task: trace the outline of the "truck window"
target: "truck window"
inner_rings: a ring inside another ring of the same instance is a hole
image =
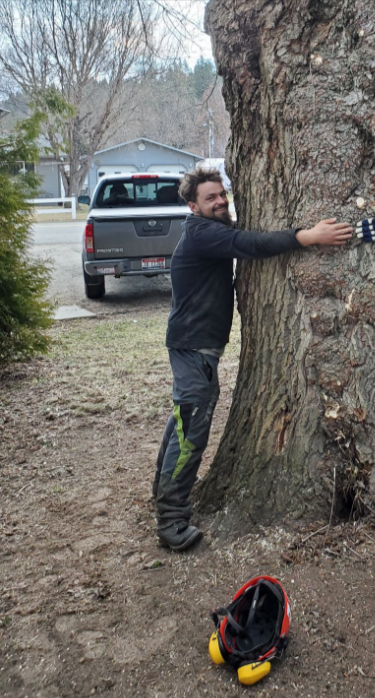
[[[157,203],[156,188],[156,182],[142,182],[135,184],[135,197],[136,205],[140,205],[145,204],[145,205]]]
[[[158,182],[157,191],[157,200],[159,204],[172,204],[177,205],[180,203],[186,204],[181,200],[179,200],[178,191],[179,186],[179,182],[171,182]]]
[[[147,206],[168,205],[179,205],[186,206],[185,202],[178,196],[179,180],[166,180],[160,179],[152,181],[135,180],[131,181],[116,180],[112,182],[104,182],[98,192],[94,206],[101,207]]]
[[[111,183],[105,183],[98,195],[98,204],[102,206],[122,206],[132,204],[134,204],[134,198],[133,183],[131,182],[127,183],[117,180]]]
[[[156,182],[141,183],[135,182],[135,197],[136,205],[146,204],[147,205],[166,205],[170,204],[179,205],[180,202],[178,194],[179,182],[175,181],[167,181],[159,180]]]

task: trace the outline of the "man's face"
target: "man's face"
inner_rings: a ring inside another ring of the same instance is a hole
[[[193,213],[204,217],[219,221],[227,225],[232,225],[232,220],[229,211],[229,204],[226,191],[223,187],[222,183],[208,181],[198,185],[197,190],[197,198],[196,202],[189,202],[189,206]]]

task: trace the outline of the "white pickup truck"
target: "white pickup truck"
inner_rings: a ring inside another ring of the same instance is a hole
[[[82,262],[86,297],[94,299],[102,297],[105,292],[105,277],[109,275],[117,277],[143,274],[147,276],[170,273],[170,262],[172,254],[181,236],[182,231],[181,226],[190,210],[184,201],[178,196],[178,191],[181,175],[161,173],[134,173],[103,176],[98,183],[94,191],[83,238]]]

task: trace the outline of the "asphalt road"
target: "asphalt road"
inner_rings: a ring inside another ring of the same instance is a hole
[[[50,263],[52,270],[52,274],[48,297],[58,306],[67,305],[77,305],[88,309],[99,315],[105,315],[111,313],[123,313],[140,306],[151,305],[157,308],[158,304],[169,304],[171,296],[170,280],[168,276],[162,275],[150,278],[141,276],[137,277],[125,277],[121,279],[106,278],[106,294],[101,300],[90,300],[85,297],[82,273],[81,250],[81,243],[85,223],[81,222],[49,223],[34,224],[32,231],[32,255]]]
[[[60,223],[56,222],[52,223],[44,223],[34,224],[32,232],[34,246],[78,245],[80,247],[85,224],[83,220],[78,222],[66,222]]]

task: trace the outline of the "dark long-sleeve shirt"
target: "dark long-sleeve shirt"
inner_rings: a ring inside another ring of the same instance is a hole
[[[168,322],[166,344],[168,348],[186,349],[221,348],[228,342],[233,316],[234,291],[233,280],[233,259],[261,259],[302,248],[295,236],[296,230],[292,229],[277,232],[263,233],[237,230],[215,220],[194,215],[189,215],[183,225],[183,233],[171,260],[172,307]]]

